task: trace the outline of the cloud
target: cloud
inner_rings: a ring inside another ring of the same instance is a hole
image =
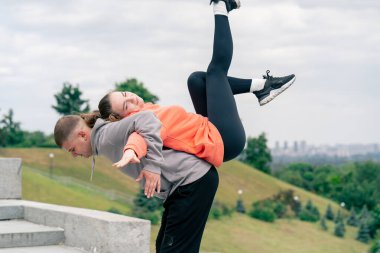
[[[206,69],[212,55],[213,23],[212,8],[202,1],[171,1],[167,0],[147,1],[92,1],[86,0],[42,1],[3,1],[0,13],[0,105],[2,112],[13,107],[17,121],[21,121],[25,129],[51,131],[58,116],[50,107],[54,102],[53,94],[60,90],[64,81],[79,83],[85,97],[90,99],[92,108],[96,107],[98,101],[114,84],[128,77],[136,77],[161,98],[161,104],[181,104],[188,110],[193,110],[186,86],[187,76],[193,71]],[[230,70],[231,75],[244,78],[259,77],[268,69],[276,76],[295,72],[298,78],[294,86],[274,102],[264,107],[259,107],[252,94],[242,95],[237,98],[240,113],[248,135],[256,135],[263,131],[267,132],[271,141],[305,139],[311,142],[380,142],[380,137],[375,129],[380,128],[380,120],[372,116],[380,114],[380,103],[377,98],[380,88],[375,79],[380,63],[380,34],[376,32],[380,21],[378,1],[341,0],[327,1],[267,1],[245,0],[241,9],[230,14],[230,21],[234,39],[234,56]]]

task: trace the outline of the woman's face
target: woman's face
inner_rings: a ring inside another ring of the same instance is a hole
[[[126,117],[127,116],[131,113],[138,111],[140,111],[144,104],[144,102],[142,98],[131,92],[113,92],[109,95],[109,99],[113,112],[114,112],[118,114],[122,117]]]

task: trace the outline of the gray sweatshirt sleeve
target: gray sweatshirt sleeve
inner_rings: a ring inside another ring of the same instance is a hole
[[[144,169],[154,173],[161,174],[161,168],[164,161],[162,153],[162,148],[163,144],[160,136],[161,122],[153,112],[149,111],[143,111],[123,119],[117,122],[109,123],[106,128],[101,141],[106,146],[122,150],[126,144],[130,135],[134,132],[138,133],[146,140],[147,146],[147,154],[144,158],[146,163]],[[121,160],[121,157],[117,158]]]

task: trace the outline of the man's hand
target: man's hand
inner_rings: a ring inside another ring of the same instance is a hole
[[[144,192],[147,197],[148,198],[153,197],[156,187],[157,189],[157,193],[161,192],[160,191],[161,184],[160,183],[160,174],[157,174],[146,170],[142,170],[140,174],[136,180],[138,182],[142,180],[145,176],[145,187]]]
[[[124,152],[123,156],[120,161],[113,164],[112,166],[119,168],[121,168],[129,164],[130,163],[140,163],[140,161],[137,156],[133,149],[128,149]]]

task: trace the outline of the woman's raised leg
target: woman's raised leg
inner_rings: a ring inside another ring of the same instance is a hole
[[[214,1],[214,10],[221,10],[226,9],[225,14],[219,14],[219,12],[214,16],[215,24],[213,51],[212,58],[206,73],[206,88],[207,110],[207,116],[212,123],[217,127],[223,139],[225,152],[224,155],[224,161],[231,160],[241,153],[244,147],[246,139],[245,132],[239,116],[236,104],[227,75],[228,70],[232,59],[233,49],[233,43],[227,13],[227,8],[224,1]],[[235,0],[225,0],[231,2]]]
[[[190,75],[188,79],[188,87],[196,112],[209,118],[212,123],[217,127],[223,139],[225,148],[224,161],[227,161],[237,156],[242,150],[245,144],[245,132],[239,117],[235,101],[233,95],[251,92],[257,97],[260,105],[264,105],[272,100],[290,86],[295,81],[295,76],[291,75],[282,77],[275,77],[269,76],[269,71],[267,71],[267,75],[260,79],[244,79],[228,77],[227,74],[232,58],[233,46],[231,34],[227,15],[229,11],[240,6],[239,0],[220,0],[214,1],[215,24],[215,28],[213,52],[213,56],[207,72],[195,72]]]

